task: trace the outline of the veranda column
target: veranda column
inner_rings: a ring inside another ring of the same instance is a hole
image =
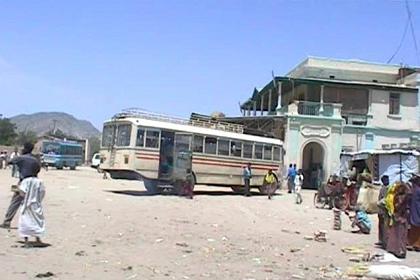
[[[281,83],[279,80],[277,89],[278,95],[278,102],[276,110],[277,110],[277,114],[279,114],[279,112],[282,108],[281,99],[282,101],[282,81]]]
[[[268,106],[268,116],[271,112],[272,100],[272,89],[269,90]]]
[[[263,94],[261,94],[261,102],[260,106],[261,116],[263,116],[264,110],[264,99],[265,95]]]
[[[257,116],[256,115],[257,106],[255,105],[257,105],[255,100],[253,103],[253,116]]]
[[[324,85],[321,85],[320,98],[320,108],[319,112],[322,113],[324,110]]]

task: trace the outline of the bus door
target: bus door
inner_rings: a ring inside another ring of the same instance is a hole
[[[174,157],[174,164],[172,180],[175,181],[179,180],[184,181],[188,180],[192,175],[192,152],[190,148],[192,136],[191,134],[183,133],[175,133]]]
[[[159,157],[160,158],[159,165],[159,176],[158,174],[159,179],[163,180],[167,180],[171,179],[173,171],[174,153],[174,136],[175,138],[174,132],[173,132],[162,130],[161,133],[161,139]]]

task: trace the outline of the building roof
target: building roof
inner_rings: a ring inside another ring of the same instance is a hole
[[[412,87],[400,84],[393,84],[373,82],[356,81],[352,81],[332,79],[308,78],[295,78],[284,76],[277,76],[267,84],[259,91],[255,88],[251,97],[241,105],[241,109],[252,108],[255,101],[257,104],[257,110],[259,107],[260,101],[262,94],[268,94],[269,90],[272,90],[272,95],[273,104],[277,102],[278,97],[277,86],[278,82],[287,82],[291,83],[295,85],[300,84],[309,84],[328,85],[332,85],[344,87],[361,88],[375,89],[384,90],[392,90],[400,92],[411,92],[415,93],[419,90],[415,87]]]

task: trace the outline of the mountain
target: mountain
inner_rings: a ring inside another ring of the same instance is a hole
[[[64,134],[73,136],[82,139],[93,137],[99,137],[100,131],[92,125],[89,121],[76,119],[75,117],[69,114],[60,112],[41,112],[27,115],[25,114],[18,115],[10,118],[11,122],[15,123],[19,132],[27,130],[34,131],[39,137],[54,129],[62,131]]]

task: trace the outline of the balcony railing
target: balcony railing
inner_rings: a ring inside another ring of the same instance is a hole
[[[324,103],[305,101],[295,101],[288,106],[288,114],[315,116],[334,117],[341,117],[341,104]]]
[[[302,115],[321,116],[329,116],[329,117],[333,116],[333,104],[325,103],[321,104],[321,103],[305,101],[299,101],[298,104],[298,114]]]

